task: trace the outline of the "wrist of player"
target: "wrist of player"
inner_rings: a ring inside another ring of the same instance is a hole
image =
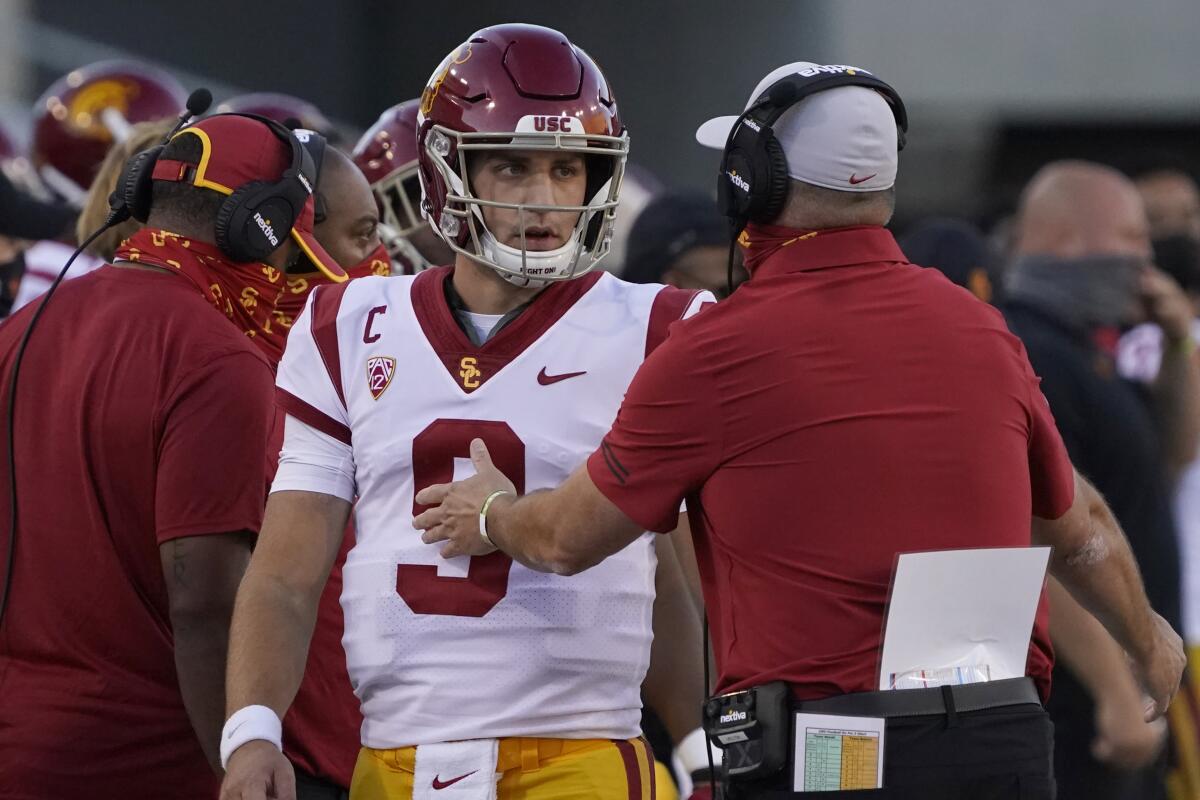
[[[242,708],[229,717],[222,731],[220,750],[221,767],[227,770],[230,757],[243,745],[252,741],[265,741],[282,751],[282,721],[272,708],[260,705],[250,705]]]
[[[722,751],[712,746],[702,728],[697,728],[686,736],[676,745],[673,755],[677,768],[691,776],[693,783],[712,781],[716,779],[711,770],[721,765]]]
[[[493,540],[491,534],[496,532],[499,526],[495,520],[499,508],[506,502],[510,504],[516,499],[512,491],[501,489],[492,492],[486,497],[481,506],[479,514],[479,533],[485,544],[492,550],[499,549],[497,544]],[[489,532],[489,513],[492,517],[492,526]]]

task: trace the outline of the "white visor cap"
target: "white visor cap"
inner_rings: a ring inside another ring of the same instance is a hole
[[[898,167],[898,136],[895,118],[890,105],[883,95],[873,89],[857,86],[844,86],[817,92],[785,111],[772,127],[785,153],[790,178],[838,191],[867,192],[889,189],[894,185]],[[706,121],[696,131],[696,140],[706,147],[723,150],[738,116],[721,116]],[[761,80],[747,102],[747,108],[772,85],[789,74],[807,72],[822,66],[808,62],[795,62],[775,69]]]

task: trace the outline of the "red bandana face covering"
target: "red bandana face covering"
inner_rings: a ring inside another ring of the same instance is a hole
[[[288,330],[303,307],[308,295],[316,286],[332,283],[324,274],[290,275],[264,263],[232,264],[215,245],[186,238],[163,230],[143,228],[122,243],[115,253],[115,260],[146,264],[178,272],[191,281],[210,302],[251,338],[274,365],[281,359]],[[347,271],[351,279],[374,274],[390,274],[390,266],[385,249],[381,244],[364,262]]]
[[[749,223],[738,237],[738,244],[742,247],[744,265],[748,273],[752,276],[757,268],[765,261],[781,249],[801,240],[815,237],[818,232],[803,232],[793,228],[753,223]]]
[[[296,316],[300,314],[312,290],[319,286],[333,283],[320,271],[301,274],[286,274],[286,286],[277,299],[272,313],[286,328],[290,328]],[[354,266],[345,268],[350,280],[372,276],[388,276],[392,274],[390,258],[384,245],[380,244],[366,259]]]

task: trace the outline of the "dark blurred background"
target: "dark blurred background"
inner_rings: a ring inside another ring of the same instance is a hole
[[[779,64],[795,59],[854,64],[873,70],[897,87],[909,106],[912,127],[900,174],[898,224],[931,214],[956,214],[990,224],[1011,208],[1017,190],[1039,164],[1068,153],[1134,169],[1145,156],[1166,154],[1200,172],[1199,4],[1193,0],[1159,0],[1134,5],[1120,0],[1068,0],[1053,4],[1024,0],[998,4],[965,4],[941,0],[791,0],[656,0],[652,2],[571,4],[546,0],[442,3],[372,0],[332,3],[313,0],[267,3],[214,0],[202,3],[148,3],[143,0],[0,0],[0,118],[18,139],[27,135],[29,105],[54,79],[77,66],[107,57],[136,55],[173,71],[186,85],[209,84],[218,100],[241,91],[268,90],[299,94],[354,131],[367,127],[384,107],[417,95],[440,58],[477,28],[501,21],[529,21],[557,27],[590,52],[610,77],[632,136],[632,160],[668,185],[710,190],[716,156],[695,144],[691,134],[703,118],[739,109],[758,79]]]

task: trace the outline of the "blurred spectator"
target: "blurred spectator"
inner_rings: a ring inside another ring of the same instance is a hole
[[[730,235],[728,221],[719,213],[713,200],[704,194],[672,192],[660,195],[649,203],[637,217],[630,234],[622,278],[633,283],[663,283],[685,289],[710,290],[720,299],[728,294],[728,264]],[[735,267],[735,285],[745,278],[739,255]]]
[[[1180,168],[1163,167],[1145,171],[1136,176],[1135,183],[1144,203],[1152,236],[1155,240],[1174,235],[1187,235],[1195,239],[1200,239],[1200,196],[1195,179]]]
[[[105,222],[110,212],[109,197],[116,188],[118,179],[129,159],[134,155],[155,145],[169,133],[176,121],[167,120],[134,124],[127,138],[113,146],[107,154],[84,200],[83,208],[76,224],[77,241],[82,242]],[[104,261],[111,261],[119,244],[143,225],[138,221],[130,219],[104,232],[84,251]],[[71,273],[73,278],[78,273],[74,266]]]
[[[30,241],[50,237],[57,237],[66,234],[75,215],[72,209],[64,205],[43,202],[34,198],[13,184],[4,172],[0,171],[0,318],[7,316],[12,309],[25,268],[25,251]]]
[[[1146,208],[1153,249],[1155,265],[1173,278],[1188,295],[1192,303],[1194,317],[1200,312],[1200,188],[1192,177],[1180,170],[1162,168],[1143,173],[1134,182]],[[1152,383],[1157,377],[1162,357],[1162,329],[1155,324],[1144,324],[1136,327],[1121,339],[1118,354],[1118,369],[1124,377],[1143,383]],[[1200,333],[1200,324],[1193,328],[1193,337]]]
[[[967,289],[984,302],[992,303],[996,301],[994,274],[995,261],[986,238],[978,228],[964,220],[953,218],[932,218],[916,224],[897,242],[911,263],[938,269],[954,283]]]
[[[45,238],[56,238],[68,234],[70,225],[76,213],[66,205],[39,201],[12,183],[4,173],[0,171],[0,237],[19,240],[35,240]]]
[[[1005,311],[1012,331],[1022,338],[1074,464],[1108,500],[1129,539],[1143,573],[1152,605],[1178,630],[1180,618],[1178,552],[1169,498],[1168,466],[1181,449],[1195,449],[1200,395],[1190,333],[1192,314],[1185,295],[1170,278],[1148,266],[1151,255],[1150,235],[1142,204],[1132,183],[1114,170],[1085,162],[1057,162],[1042,169],[1024,190],[1015,226],[1015,257],[1007,272]],[[1052,602],[1051,635],[1060,658],[1048,707],[1056,727],[1055,770],[1062,798],[1157,798],[1163,796],[1163,775],[1156,768],[1136,769],[1158,759],[1166,731],[1142,722],[1142,697],[1119,648],[1101,631],[1089,637],[1086,627],[1094,622],[1060,589]],[[1146,397],[1117,375],[1113,358],[1118,328],[1147,318],[1161,325],[1170,341],[1152,396]]]

